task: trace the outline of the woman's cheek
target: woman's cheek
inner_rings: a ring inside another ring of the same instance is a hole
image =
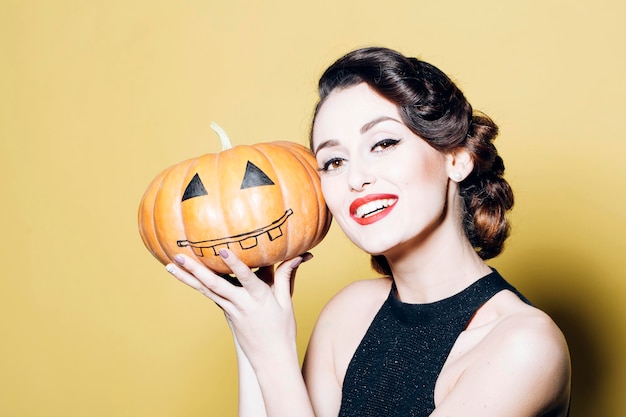
[[[336,214],[336,201],[338,200],[338,196],[336,184],[330,178],[326,178],[322,177],[321,179],[322,193],[329,209],[334,217]]]

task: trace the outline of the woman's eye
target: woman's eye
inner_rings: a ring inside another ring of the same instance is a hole
[[[371,150],[374,152],[382,152],[394,147],[401,141],[397,139],[393,139],[387,138],[389,139],[384,139],[379,141],[373,146]]]
[[[323,163],[323,165],[317,170],[326,172],[330,171],[334,171],[339,169],[343,166],[344,162],[344,159],[340,158],[333,158]]]

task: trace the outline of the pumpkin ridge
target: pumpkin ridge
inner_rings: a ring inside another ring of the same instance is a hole
[[[288,195],[285,189],[284,182],[280,180],[282,177],[280,168],[273,161],[273,159],[264,148],[269,147],[272,152],[279,152],[283,150],[283,148],[279,146],[272,146],[272,144],[262,143],[254,146],[254,150],[258,152],[268,163],[268,164],[272,169],[275,174],[276,185],[280,187],[280,196],[283,209],[288,210],[293,209],[290,207],[286,207],[285,195]],[[289,233],[290,226],[287,222],[284,224],[285,230],[282,237],[287,239],[287,243],[284,250],[280,256],[281,262],[286,257],[292,247],[292,233]],[[263,250],[265,256],[268,257],[267,251]]]
[[[163,246],[158,238],[157,226],[154,216],[151,216],[151,225],[153,229],[154,236],[159,248],[165,255],[165,259],[169,259],[166,249]],[[154,212],[154,208],[157,202],[157,198],[160,193],[162,189],[162,186],[164,182],[166,177],[170,174],[171,170],[169,167],[167,171],[162,177],[160,181],[157,189],[155,193],[155,197],[152,203],[152,212]]]
[[[304,191],[304,197],[300,196],[294,204],[304,211],[299,213],[299,216],[310,219],[313,210],[316,210],[314,221],[314,227],[308,227],[303,230],[296,229],[295,233],[290,233],[289,251],[289,255],[296,256],[318,244],[321,239],[322,233],[324,226],[320,226],[322,215],[325,211],[320,210],[319,198],[313,196],[322,196],[315,191],[318,191],[315,185],[319,182],[319,177],[314,178],[310,175],[313,168],[310,161],[303,154],[308,151],[303,147],[292,142],[285,141],[276,143],[280,148],[284,155],[284,159],[288,160],[287,166],[298,166],[293,172],[297,172],[302,186],[299,191]],[[289,192],[290,187],[283,182],[281,186],[288,191],[282,193],[289,198],[293,198],[292,192]],[[290,171],[288,170],[284,175],[289,177]],[[313,203],[311,209],[309,209],[311,203]],[[291,205],[291,200],[287,202]]]
[[[302,148],[293,147],[292,153],[300,162],[304,167],[310,181],[318,197],[322,195],[321,185],[318,172],[308,161],[308,157],[314,155],[306,148],[300,149]],[[318,205],[317,213],[317,226],[313,243],[316,246],[326,234],[330,226],[331,219],[326,205],[324,199],[317,198],[316,200]],[[324,217],[326,217],[326,221],[322,221]]]
[[[222,204],[222,195],[224,191],[222,188],[226,186],[220,181],[215,181],[215,186],[218,191],[213,197],[216,201],[216,207],[220,207],[224,211],[224,207]],[[220,152],[216,153],[213,160],[214,162],[214,170],[218,176],[220,172],[220,158],[228,152],[233,150],[235,147],[227,149]],[[223,220],[228,216],[222,212],[222,219],[224,224],[229,225],[229,223]],[[228,274],[232,273],[232,271],[227,271]],[[230,231],[230,226],[228,226],[228,230]]]
[[[154,257],[158,258],[163,263],[170,258],[167,253],[159,241],[156,229],[155,216],[147,216],[145,215],[147,201],[145,197],[150,197],[151,201],[150,213],[154,213],[154,209],[156,205],[157,197],[161,190],[162,184],[170,170],[169,168],[162,171],[152,182],[148,190],[142,199],[140,209],[140,222],[141,226],[140,230],[140,234],[145,243],[148,243],[148,248]],[[149,219],[149,233],[146,229],[146,217]]]
[[[200,157],[189,159],[186,164],[187,168],[183,175],[180,176],[181,187],[175,188],[178,190],[185,190],[186,186],[187,179],[190,171],[198,165]],[[179,206],[180,214],[180,220],[182,234],[183,236],[176,239],[180,240],[187,239],[187,227],[182,209],[182,206]],[[198,259],[192,249],[191,251],[194,258]],[[182,195],[181,198],[177,198],[177,201],[180,200],[179,204],[182,204]]]
[[[310,177],[308,174],[308,162],[301,159],[298,155],[296,150],[297,148],[290,143],[289,146],[285,147],[285,148],[289,155],[290,159],[294,160],[293,164],[298,163],[300,166],[300,170],[305,172],[309,181],[304,181],[308,187],[310,183]],[[305,248],[301,249],[299,247],[298,252],[302,252],[305,251],[307,246],[311,246],[311,244],[315,244],[318,236],[317,227],[312,233],[307,230],[303,231],[303,234],[307,236],[309,240],[300,242],[301,245],[305,246]],[[319,209],[317,214],[316,212],[315,224],[319,224]],[[298,237],[295,233],[294,240]],[[307,217],[311,214],[307,213]],[[304,215],[304,212],[299,215]],[[300,256],[300,253],[296,254]]]

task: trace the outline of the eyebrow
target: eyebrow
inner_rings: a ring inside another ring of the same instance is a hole
[[[394,118],[387,116],[381,116],[363,125],[360,130],[360,133],[363,134],[370,130],[371,129],[376,125],[385,121],[392,121],[403,124],[400,121]]]
[[[328,147],[338,146],[339,144],[340,143],[336,140],[332,139],[323,142],[315,149],[314,154],[316,155],[320,150],[325,148]]]
[[[360,134],[365,134],[375,126],[380,123],[387,121],[393,121],[402,124],[400,121],[392,117],[386,116],[382,116],[364,124],[360,129]],[[321,150],[327,147],[339,146],[339,141],[334,139],[330,139],[321,143],[315,150],[313,154],[317,154]]]

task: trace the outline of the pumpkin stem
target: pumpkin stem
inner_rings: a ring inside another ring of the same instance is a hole
[[[218,135],[221,141],[222,147],[222,151],[233,148],[232,147],[232,145],[226,133],[216,122],[212,121],[210,124],[210,126]]]

